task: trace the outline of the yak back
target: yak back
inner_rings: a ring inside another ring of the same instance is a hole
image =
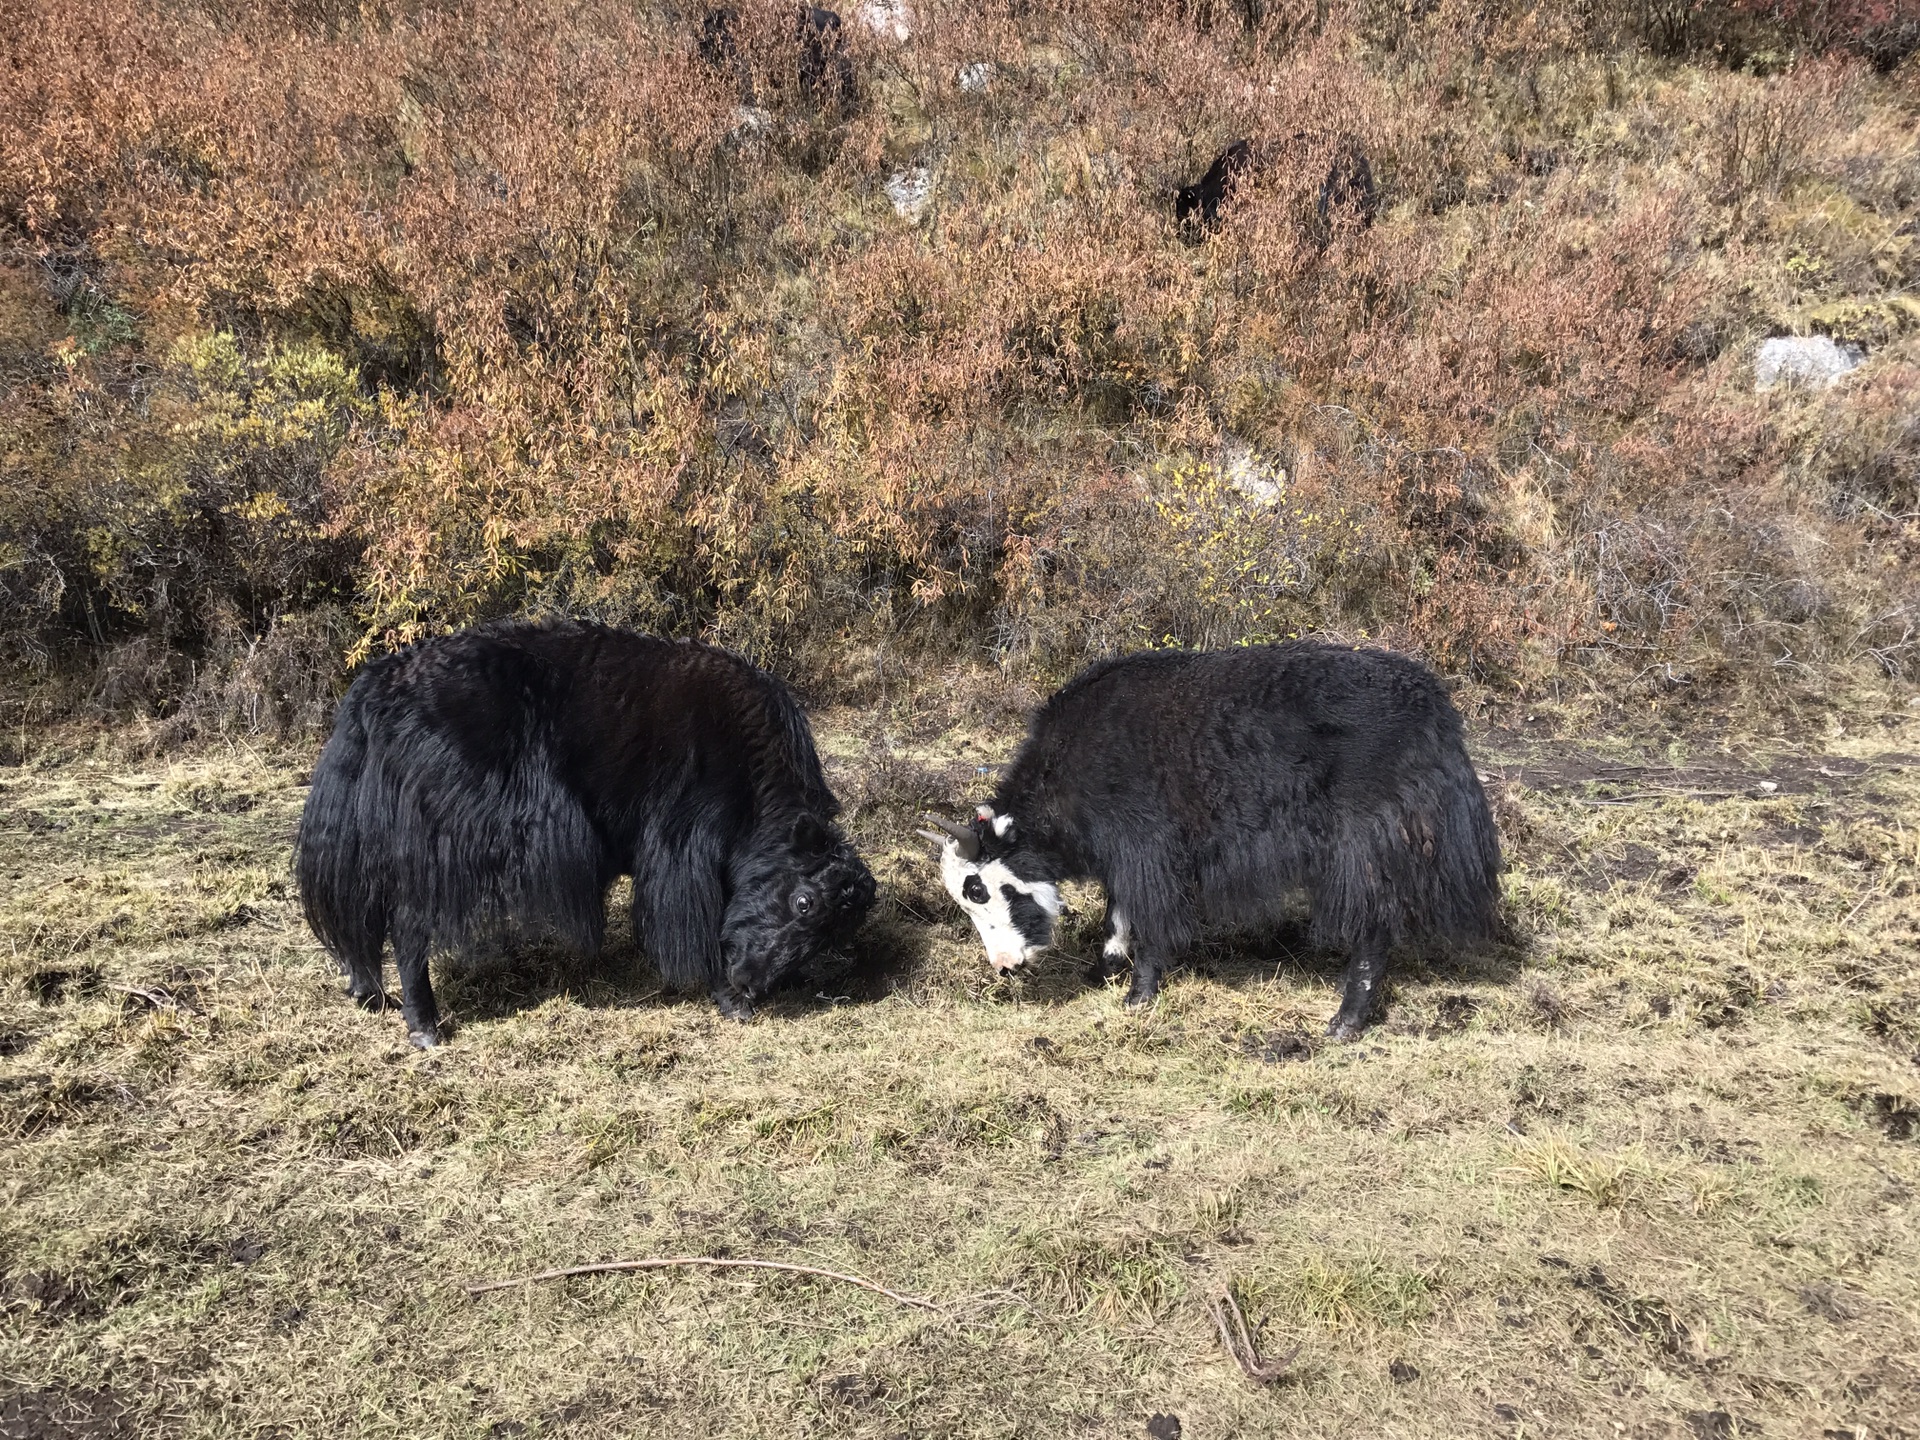
[[[803,714],[784,685],[739,657],[698,643],[667,641],[584,622],[488,624],[415,646],[368,665],[345,697],[315,775],[301,829],[298,863],[303,900],[315,931],[337,954],[374,947],[389,927],[421,926],[438,946],[457,948],[489,921],[507,920],[589,951],[598,946],[604,922],[603,887],[648,851],[699,846],[727,854],[759,826],[777,824],[804,810],[829,821],[837,812]]]
[[[1073,679],[1034,713],[1028,737],[1000,781],[994,809],[1014,815],[1022,843],[1061,878],[1091,875],[1109,886],[1131,875],[1136,892],[1153,876],[1192,897],[1200,921],[1228,926],[1273,920],[1279,891],[1298,886],[1312,893],[1316,933],[1328,944],[1350,944],[1372,929],[1394,939],[1420,934],[1463,939],[1487,935],[1492,928],[1499,862],[1497,834],[1464,743],[1463,724],[1437,676],[1419,662],[1391,652],[1304,641],[1206,652],[1150,651],[1098,662]]]

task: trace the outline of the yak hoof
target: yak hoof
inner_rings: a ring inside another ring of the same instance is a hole
[[[1157,998],[1158,987],[1145,987],[1135,984],[1128,992],[1124,1000],[1125,1008],[1132,1010],[1140,1010],[1151,1006]]]
[[[1365,1019],[1343,1014],[1338,1014],[1329,1022],[1326,1033],[1331,1039],[1344,1042],[1357,1039],[1365,1029],[1367,1023]]]
[[[425,1050],[437,1047],[441,1042],[437,1030],[410,1030],[409,1035],[409,1040],[415,1047]]]
[[[383,1012],[390,1004],[389,997],[382,991],[377,989],[370,991],[348,991],[349,996],[359,1008],[372,1012]]]

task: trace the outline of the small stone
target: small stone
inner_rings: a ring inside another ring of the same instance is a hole
[[[1396,1359],[1389,1364],[1389,1375],[1396,1384],[1403,1384],[1408,1383],[1418,1378],[1420,1374],[1418,1368],[1403,1360]]]
[[[904,43],[913,33],[913,18],[904,0],[866,0],[855,13],[871,32],[883,38],[890,38],[897,43]]]
[[[741,105],[734,108],[730,116],[731,124],[728,134],[730,138],[737,141],[762,139],[772,130],[772,117],[768,111],[760,107]]]
[[[961,68],[958,74],[958,84],[961,92],[972,93],[982,92],[988,89],[995,72],[995,66],[989,62],[977,62]]]
[[[884,189],[898,216],[912,223],[918,223],[924,216],[931,200],[933,185],[932,172],[924,166],[895,173],[886,181]]]
[[[1864,353],[1859,346],[1838,343],[1826,336],[1804,337],[1775,337],[1763,341],[1756,352],[1754,367],[1756,392],[1764,392],[1783,385],[1825,390],[1864,361]]]

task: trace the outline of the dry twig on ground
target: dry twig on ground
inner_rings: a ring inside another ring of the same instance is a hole
[[[1252,1383],[1258,1386],[1271,1384],[1286,1374],[1302,1347],[1298,1343],[1284,1355],[1269,1361],[1262,1361],[1243,1314],[1230,1289],[1224,1290],[1216,1297],[1210,1297],[1206,1303],[1226,1349]]]
[[[710,1257],[657,1257],[641,1259],[609,1261],[551,1270],[528,1275],[466,1286],[468,1294],[473,1297],[496,1290],[586,1274],[695,1267],[759,1269],[817,1276],[835,1280],[874,1292],[902,1304],[941,1313],[941,1307],[929,1300],[902,1294],[861,1277],[820,1268],[758,1259],[737,1259]]]

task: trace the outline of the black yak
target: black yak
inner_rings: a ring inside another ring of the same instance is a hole
[[[1251,142],[1242,138],[1231,143],[1217,156],[1199,181],[1179,188],[1175,198],[1176,221],[1188,222],[1197,215],[1201,223],[1210,226],[1217,223],[1219,209],[1241,174],[1252,166],[1255,159]]]
[[[842,115],[851,114],[857,100],[857,89],[853,64],[843,33],[841,16],[832,10],[803,4],[797,10],[797,35],[800,49],[798,74],[802,91],[817,105],[835,105]]]
[[[1380,650],[1297,642],[1208,652],[1150,651],[1094,664],[1041,705],[993,797],[965,827],[940,822],[945,886],[974,922],[996,970],[1016,970],[1051,941],[1062,879],[1096,878],[1108,894],[1104,975],[1131,961],[1130,1006],[1153,1000],[1165,969],[1207,928],[1245,928],[1278,919],[1291,893],[1306,893],[1315,940],[1349,953],[1342,1004],[1328,1031],[1340,1039],[1356,1036],[1372,1016],[1391,945],[1407,939],[1472,940],[1493,933],[1501,858],[1495,825],[1464,743],[1461,719],[1435,674],[1411,658]]]
[[[843,115],[851,113],[857,102],[857,83],[853,61],[846,44],[841,16],[830,9],[804,4],[793,10],[796,78],[801,93],[814,105],[837,107]],[[752,43],[739,11],[733,5],[708,8],[703,15],[697,49],[702,60],[715,70],[732,71],[738,80],[742,104],[754,104],[754,88],[745,46]]]
[[[876,895],[870,871],[832,825],[839,806],[825,781],[805,717],[783,684],[736,656],[693,642],[672,642],[587,623],[497,623],[429,641],[371,663],[347,692],[314,775],[298,835],[296,873],[308,923],[347,973],[349,995],[370,1008],[384,1004],[382,947],[391,938],[410,1037],[425,1048],[439,1039],[428,957],[465,948],[502,929],[553,939],[592,954],[603,937],[606,889],[618,875],[632,875],[634,933],[671,985],[706,987],[723,1013],[747,1019],[755,999],[796,967],[851,935]]]
[[[1357,138],[1343,134],[1333,140],[1326,171],[1316,196],[1315,207],[1319,240],[1324,241],[1334,228],[1345,225],[1369,227],[1375,216],[1377,197],[1371,166]],[[1177,222],[1211,227],[1217,223],[1220,209],[1243,177],[1272,158],[1271,149],[1242,138],[1231,143],[1216,157],[1200,180],[1176,190],[1174,211]],[[1326,140],[1300,131],[1282,145],[1281,150],[1323,146]]]

